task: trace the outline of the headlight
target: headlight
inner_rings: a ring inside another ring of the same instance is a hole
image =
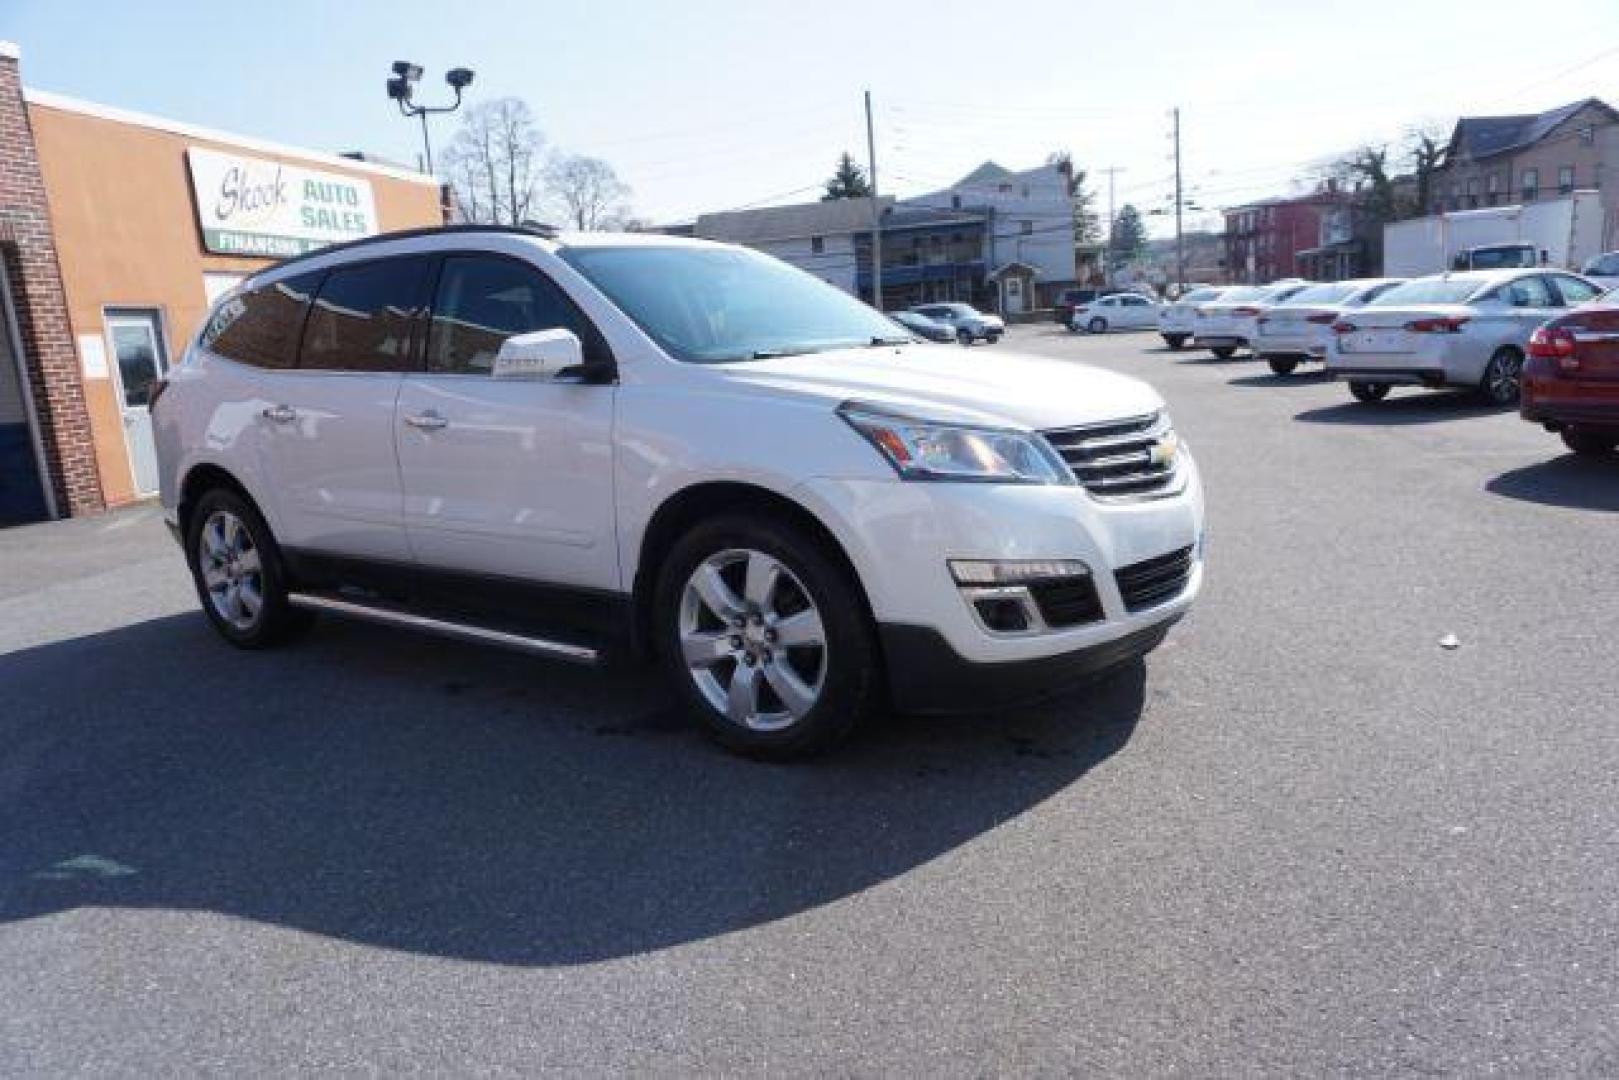
[[[1068,485],[1074,482],[1064,462],[1037,433],[928,421],[888,413],[847,402],[837,410],[840,416],[869,441],[905,480],[983,482]]]

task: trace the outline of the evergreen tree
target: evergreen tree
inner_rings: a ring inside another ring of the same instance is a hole
[[[844,152],[839,159],[834,174],[826,183],[822,201],[867,197],[871,195],[871,188],[864,170],[856,163],[848,152]]]
[[[1124,266],[1139,259],[1145,254],[1147,239],[1146,230],[1139,211],[1131,204],[1127,203],[1119,211],[1113,226],[1110,243],[1111,259],[1114,266]]]

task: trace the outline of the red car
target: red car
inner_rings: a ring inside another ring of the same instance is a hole
[[[1536,330],[1529,342],[1529,356],[1522,369],[1520,411],[1523,418],[1560,434],[1567,446],[1578,454],[1611,454],[1619,444],[1619,305],[1609,299],[1551,320]]]

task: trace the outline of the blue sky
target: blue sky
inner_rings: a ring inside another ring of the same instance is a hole
[[[636,211],[659,222],[755,202],[809,199],[843,149],[865,156],[861,90],[870,87],[876,100],[879,166],[884,190],[906,195],[944,185],[987,157],[1013,167],[1038,163],[1051,148],[1068,147],[1107,197],[1100,168],[1117,165],[1118,200],[1151,209],[1169,196],[1168,108],[1182,106],[1185,166],[1192,195],[1212,207],[1283,191],[1308,162],[1361,142],[1395,137],[1409,121],[1450,122],[1457,114],[1534,111],[1591,94],[1619,103],[1619,0],[1565,0],[1545,8],[1498,0],[1386,0],[1130,4],[1067,2],[883,4],[842,0],[648,3],[590,2],[217,2],[0,0],[0,37],[22,44],[24,81],[30,86],[251,135],[330,150],[360,148],[414,163],[419,137],[383,96],[390,61],[409,58],[428,68],[425,97],[440,93],[445,68],[468,65],[478,72],[469,101],[513,94],[530,102],[553,146],[607,158],[633,188]],[[447,143],[454,120],[435,122],[435,145]]]

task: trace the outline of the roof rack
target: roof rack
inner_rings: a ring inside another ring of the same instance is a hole
[[[319,257],[389,241],[447,234],[517,234],[555,240],[559,234],[555,228],[537,223],[526,223],[519,225],[465,223],[422,227],[385,232],[326,246],[280,260],[253,272],[250,278]]]

